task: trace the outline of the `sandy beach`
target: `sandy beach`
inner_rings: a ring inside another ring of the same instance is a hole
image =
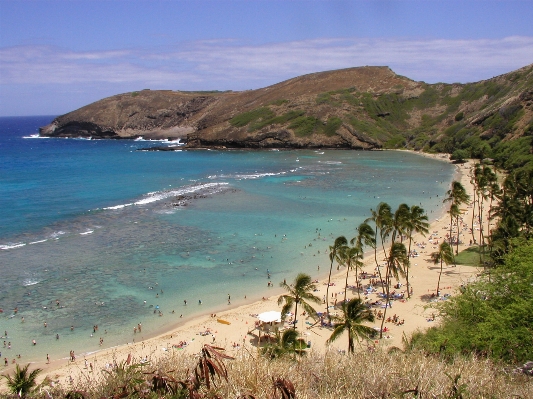
[[[270,292],[270,296],[260,301],[222,311],[214,315],[207,314],[187,321],[156,337],[144,337],[142,330],[132,334],[129,344],[88,354],[76,354],[75,361],[71,361],[67,353],[50,353],[50,362],[43,361],[32,364],[31,368],[38,367],[44,369],[42,377],[48,376],[58,384],[71,384],[82,379],[97,379],[100,372],[125,359],[131,354],[133,362],[151,361],[160,357],[170,356],[178,351],[194,354],[198,352],[203,344],[212,344],[225,348],[230,355],[244,349],[257,350],[256,315],[264,312],[282,310],[277,303],[278,296],[284,291],[274,282],[275,287]],[[432,222],[429,229],[430,233],[425,237],[418,235],[414,237],[413,248],[418,252],[418,256],[411,258],[410,283],[414,291],[410,299],[396,300],[387,312],[387,316],[395,316],[404,323],[385,322],[386,331],[381,338],[368,344],[384,348],[402,345],[402,338],[418,330],[434,326],[439,320],[438,314],[428,307],[432,300],[439,300],[430,296],[436,293],[437,281],[440,267],[432,263],[429,256],[446,237],[449,230],[449,217],[445,213]],[[455,294],[459,286],[472,280],[481,271],[473,267],[448,265],[444,267],[441,282],[441,298]],[[304,339],[310,343],[310,351],[325,351],[327,342],[332,330],[318,325],[311,327],[313,320],[299,315],[297,326]],[[336,262],[333,268],[332,285],[329,290],[332,303],[337,298],[339,302],[343,299],[346,270],[343,266],[338,271]],[[458,165],[455,180],[459,179],[472,198],[473,188],[470,182],[469,172],[473,163]],[[325,297],[327,286],[325,264],[312,278],[318,280],[316,295],[321,298]],[[376,270],[373,252],[365,257],[363,270],[370,275]],[[471,236],[468,228],[461,231],[460,251],[468,246]],[[329,346],[335,349],[347,351],[347,339],[341,338]],[[471,226],[472,209],[470,204],[462,216],[465,226]],[[375,291],[363,299],[373,302],[378,299],[379,288]],[[401,279],[401,287],[396,289],[397,293],[405,292],[405,279]],[[358,296],[356,290],[349,290],[347,294],[348,299]],[[11,372],[15,366],[11,364],[2,370],[3,374]],[[352,271],[349,278],[349,286],[355,285],[355,277]],[[382,321],[377,319],[371,326],[379,328]],[[441,155],[436,156],[421,154],[449,162]],[[325,306],[317,306],[316,311],[325,311]],[[368,278],[360,282],[365,286],[370,283]],[[384,256],[378,252],[378,260]],[[333,313],[341,311],[334,308]],[[483,230],[488,231],[487,224]]]

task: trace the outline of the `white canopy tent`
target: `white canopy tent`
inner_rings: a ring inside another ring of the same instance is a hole
[[[275,322],[277,323],[281,322],[281,312],[277,311],[269,311],[261,313],[256,317],[262,322],[265,323]]]

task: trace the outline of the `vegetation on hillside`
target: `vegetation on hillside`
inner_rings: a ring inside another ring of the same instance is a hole
[[[249,134],[263,129],[287,129],[299,137],[314,135],[336,136],[342,128],[354,134],[361,140],[378,143],[384,148],[405,148],[451,154],[453,159],[460,161],[468,158],[481,159],[494,159],[495,165],[506,170],[517,169],[533,169],[533,66],[483,82],[464,84],[421,84],[416,95],[400,84],[379,93],[358,90],[354,87],[319,93],[314,97],[314,103],[300,99],[293,105],[294,99],[279,100],[233,117],[229,122],[234,127],[246,127]]]
[[[514,364],[533,359],[533,317],[531,313],[533,306],[533,184],[533,171],[521,169],[508,174],[500,188],[492,168],[486,165],[476,164],[472,177],[475,191],[472,210],[481,215],[486,208],[491,219],[496,222],[496,227],[489,233],[480,228],[478,238],[473,234],[473,239],[478,241],[478,247],[468,249],[471,255],[464,255],[472,263],[474,257],[479,259],[479,265],[484,266],[485,271],[475,283],[462,287],[461,294],[453,297],[437,306],[443,321],[439,326],[413,335],[408,346],[452,358],[459,354],[488,357]]]
[[[440,326],[429,329],[427,332],[415,334],[411,340],[411,345],[428,351],[453,358],[459,353],[469,356],[473,354],[477,356],[488,357],[515,364],[533,359],[533,290],[533,240],[512,242],[516,246],[510,254],[506,255],[503,264],[491,271],[490,277],[486,275],[476,282],[462,288],[462,294],[451,298],[439,305],[440,315],[443,320]]]

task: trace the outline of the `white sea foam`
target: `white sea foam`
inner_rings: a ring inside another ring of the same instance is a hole
[[[215,179],[223,178],[227,179],[228,178],[241,180],[256,179],[266,177],[281,176],[285,175],[289,173],[293,173],[298,169],[290,169],[292,170],[279,172],[273,173],[275,172],[261,173],[242,174],[226,175],[223,174],[219,175],[211,175],[207,177],[212,180]]]
[[[63,235],[67,233],[65,232],[60,230],[60,231],[55,232],[50,235],[51,238],[58,239]]]
[[[3,250],[8,250],[22,247],[26,245],[26,243],[8,243],[10,244],[6,244],[0,245],[0,249]]]
[[[113,206],[103,208],[103,209],[108,210],[112,210],[121,209],[130,206],[134,205],[134,203],[127,203],[129,204],[124,204]]]
[[[88,235],[93,233],[95,231],[93,230],[89,230],[81,233],[78,234],[83,235]]]
[[[161,139],[145,139],[141,136],[135,139],[134,140],[134,141],[143,142],[154,142],[169,143],[173,143],[176,145],[184,145],[179,138],[175,140]]]
[[[23,136],[24,139],[47,139],[51,137],[45,137],[41,136],[37,133],[38,134],[34,134],[27,136]]]
[[[218,183],[211,183],[201,184],[193,186],[189,186],[177,189],[153,192],[147,193],[145,197],[135,202],[108,207],[102,209],[109,210],[116,210],[135,205],[144,205],[163,200],[167,198],[182,195],[189,194],[203,190],[209,189],[211,194],[214,194],[220,191],[223,187],[228,185],[229,183],[222,182]]]
[[[23,281],[23,285],[26,286],[31,286],[39,283],[39,281],[34,279],[28,278]]]
[[[48,241],[47,239],[41,239],[43,240],[39,240],[32,242],[30,242],[29,245],[31,245],[41,243]]]

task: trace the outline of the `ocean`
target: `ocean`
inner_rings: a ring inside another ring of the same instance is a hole
[[[394,209],[401,203],[421,205],[432,220],[443,213],[442,199],[453,177],[454,165],[410,153],[387,151],[294,150],[286,151],[205,150],[162,152],[141,150],[162,144],[147,141],[38,138],[38,127],[49,123],[54,117],[0,117],[0,310],[0,332],[6,345],[0,348],[1,356],[11,359],[21,354],[21,362],[45,360],[48,352],[55,358],[68,356],[70,350],[82,354],[148,337],[204,313],[210,313],[258,300],[272,293],[283,279],[292,280],[299,271],[317,276],[318,265],[323,273],[329,269],[327,250],[337,236],[354,237],[357,227],[381,201],[388,202]],[[133,333],[133,327],[142,322],[142,335]]]

